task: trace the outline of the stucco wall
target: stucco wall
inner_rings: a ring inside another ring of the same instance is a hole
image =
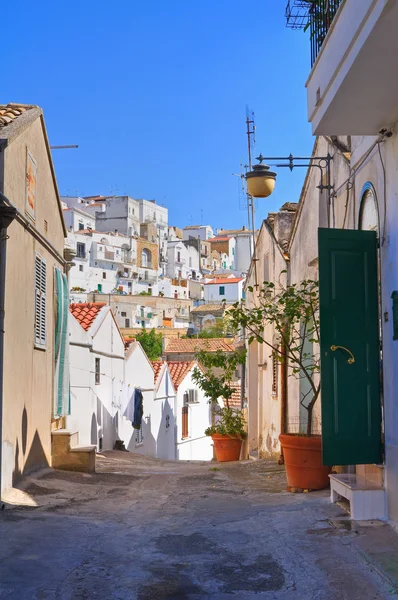
[[[51,421],[53,413],[54,323],[54,267],[62,265],[22,225],[14,221],[8,229],[5,305],[5,345],[4,368],[2,485],[4,489],[10,486],[24,474],[37,468],[51,463]],[[36,213],[35,226],[50,242],[62,257],[64,242],[62,218],[58,204],[55,184],[51,173],[49,157],[44,138],[42,121],[39,117],[9,145],[0,156],[4,159],[4,180],[3,193],[25,214],[26,166],[26,152],[27,146],[37,162]],[[47,261],[47,320],[47,342],[45,351],[34,349],[35,252]]]
[[[211,406],[203,393],[192,380],[193,368],[187,374],[179,386],[177,391],[176,414],[176,429],[177,451],[176,459],[181,460],[212,460],[213,456],[213,450],[212,441],[210,437],[204,435],[205,429],[211,425]],[[182,440],[182,408],[184,405],[184,393],[190,389],[197,389],[197,395],[198,403],[192,403],[188,405],[188,429],[189,437]]]

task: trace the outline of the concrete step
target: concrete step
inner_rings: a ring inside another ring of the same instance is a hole
[[[56,469],[84,472],[90,473],[95,471],[96,445],[84,446],[79,446],[79,437],[78,433],[64,429],[62,430],[56,430],[52,432],[52,467]]]
[[[381,485],[368,480],[357,474],[333,474],[328,476],[330,477],[331,497],[331,503],[337,503],[342,497],[349,502],[351,518],[355,520],[363,520],[386,519],[386,496],[384,487]]]

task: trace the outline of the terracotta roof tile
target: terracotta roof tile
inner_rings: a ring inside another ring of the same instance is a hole
[[[175,390],[177,390],[180,383],[182,382],[186,375],[195,363],[192,361],[167,361],[167,363],[171,377]]]
[[[233,338],[230,342],[222,338],[215,338],[203,339],[191,338],[189,339],[170,339],[165,350],[165,354],[178,353],[195,353],[201,350],[205,350],[211,352],[216,352],[217,350],[221,350],[225,352],[234,352]]]
[[[0,128],[4,127],[10,123],[11,123],[19,116],[28,110],[32,108],[38,108],[34,105],[27,105],[14,103],[10,103],[6,105],[0,103]]]
[[[219,278],[211,281],[207,281],[204,285],[209,285],[224,284],[237,283],[243,280],[243,278],[229,278],[225,277],[227,278]]]
[[[85,331],[89,330],[102,308],[107,305],[105,302],[93,302],[89,303],[74,303],[70,305],[70,312],[80,324]]]
[[[241,407],[241,383],[239,382],[233,382],[235,383],[231,384],[231,388],[233,388],[233,394],[229,401],[229,407],[237,409],[236,408],[240,409]],[[224,399],[224,403],[226,407],[226,403]]]
[[[164,362],[160,360],[156,361],[151,361],[152,366],[154,370],[154,379],[155,383],[157,382],[160,372],[163,366]]]
[[[211,244],[219,242],[229,241],[231,238],[231,236],[217,236],[213,238],[212,238],[209,240]]]

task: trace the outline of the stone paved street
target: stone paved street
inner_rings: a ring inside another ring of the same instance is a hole
[[[50,471],[29,479],[24,493],[16,493],[15,498],[38,506],[13,508],[9,504],[0,516],[0,599],[89,600],[93,599],[138,600],[264,599],[353,600],[392,598],[392,583],[376,571],[369,554],[376,536],[395,540],[396,534],[386,525],[361,526],[348,522],[340,508],[329,504],[327,492],[304,494],[286,494],[284,473],[276,463],[264,461],[225,464],[209,463],[182,463],[158,461],[123,452],[108,452],[98,458],[98,472],[94,475]]]

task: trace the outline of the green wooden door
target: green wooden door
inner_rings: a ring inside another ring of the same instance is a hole
[[[319,242],[320,330],[323,465],[369,464],[381,462],[381,415],[379,378],[380,371],[378,296],[377,243],[376,233],[371,231],[324,229],[320,228],[318,236]]]

